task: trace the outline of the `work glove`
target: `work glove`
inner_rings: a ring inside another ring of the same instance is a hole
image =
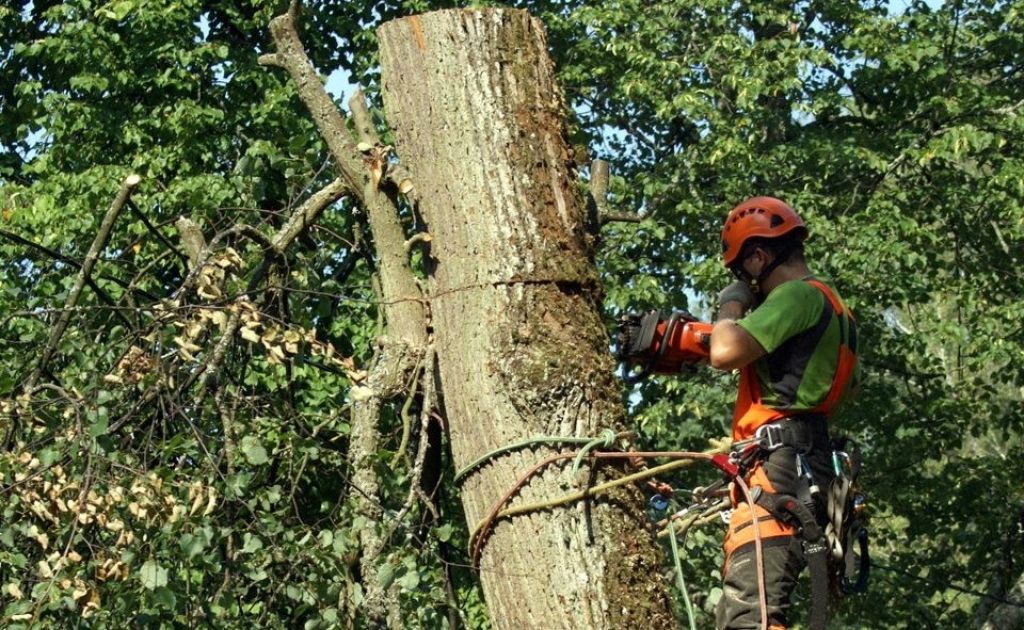
[[[755,305],[755,297],[748,283],[742,280],[736,280],[723,289],[718,296],[718,300],[719,308],[726,303],[735,301],[740,303],[744,312],[748,311]]]

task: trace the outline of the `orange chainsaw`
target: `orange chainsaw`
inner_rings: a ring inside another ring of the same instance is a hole
[[[688,312],[679,311],[665,317],[657,309],[645,313],[625,315],[619,319],[616,349],[616,357],[622,365],[624,379],[630,382],[636,382],[651,374],[677,374],[692,369],[709,359],[712,324],[699,321]]]

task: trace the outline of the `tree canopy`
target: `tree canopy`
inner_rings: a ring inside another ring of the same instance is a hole
[[[288,5],[279,1],[20,0],[0,7],[0,357],[0,497],[0,589],[5,627],[364,627],[364,595],[380,587],[396,595],[396,614],[408,628],[487,628],[487,610],[470,564],[451,461],[437,453],[435,495],[424,496],[414,461],[426,440],[408,421],[417,395],[384,406],[370,466],[374,488],[356,481],[351,411],[361,399],[382,328],[372,231],[361,208],[331,190],[336,165],[288,76],[258,63],[274,47],[268,23]],[[811,268],[834,281],[857,315],[867,376],[860,397],[836,427],[862,445],[875,566],[869,593],[846,601],[834,627],[889,629],[981,625],[1001,614],[1001,628],[1024,627],[1021,460],[1024,341],[1024,148],[1024,2],[883,2],[571,1],[509,2],[542,18],[568,105],[583,185],[593,156],[613,165],[605,218],[597,245],[609,327],[620,313],[683,307],[703,316],[728,275],[718,261],[720,224],[729,208],[748,195],[771,194],[787,200],[808,222]],[[391,141],[381,106],[375,28],[388,19],[457,5],[453,2],[309,2],[303,11],[302,40],[317,71],[363,85],[383,145]],[[654,450],[693,450],[726,433],[734,382],[705,370],[685,378],[648,380],[622,391],[642,444]],[[719,529],[709,527],[686,537],[684,571],[698,620],[707,625],[717,583]],[[367,531],[378,539],[372,583],[365,581]],[[716,478],[709,469],[668,480],[682,488]],[[141,178],[121,208],[114,202],[131,173]],[[308,230],[290,230],[296,216],[316,217]],[[417,214],[405,204],[405,229],[415,234]]]

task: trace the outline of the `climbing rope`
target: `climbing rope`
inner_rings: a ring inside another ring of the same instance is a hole
[[[677,579],[679,589],[682,595],[691,630],[696,630],[696,622],[695,615],[686,584],[685,575],[683,571],[673,521],[670,518],[667,527],[674,567]]]
[[[456,473],[454,477],[455,484],[461,483],[466,476],[489,461],[505,454],[538,445],[568,445],[581,444],[585,446],[582,452],[586,452],[600,446],[611,447],[615,440],[631,436],[631,432],[616,433],[607,428],[600,438],[585,437],[541,436],[527,439],[504,446],[484,454]]]
[[[616,434],[609,429],[604,432],[603,437],[594,439],[585,445],[579,452],[574,462],[572,470],[573,475],[577,474],[580,466],[586,455],[595,448],[602,446],[609,448],[614,445]]]
[[[758,584],[761,621],[761,629],[769,630],[763,549],[763,543],[760,528],[760,520],[757,516],[755,499],[741,474],[733,479],[741,492],[751,512],[754,537]]]
[[[616,479],[550,499],[508,508],[503,508],[526,483],[541,471],[553,463],[561,460],[580,459],[580,452],[555,454],[540,462],[520,477],[514,485],[492,508],[488,515],[474,529],[470,536],[471,559],[473,566],[478,566],[484,544],[495,521],[513,516],[567,504],[629,484],[692,465],[696,461],[710,461],[715,454],[722,453],[720,449],[707,452],[601,452],[582,453],[585,457],[596,459],[640,459],[663,458],[676,460],[666,464],[620,477]]]
[[[576,502],[621,486],[648,479],[692,465],[695,461],[709,461],[722,468],[719,460],[728,449],[720,444],[713,449],[703,452],[680,451],[674,452],[624,452],[595,450],[601,447],[610,448],[618,438],[630,435],[605,431],[600,438],[539,437],[515,443],[485,454],[457,473],[455,481],[461,481],[468,474],[495,457],[534,445],[565,444],[581,444],[582,448],[576,452],[554,454],[541,461],[520,477],[512,487],[497,501],[488,514],[471,532],[469,542],[472,566],[478,566],[486,539],[498,520]],[[573,459],[572,473],[577,473],[584,460],[621,459],[651,459],[656,458],[670,459],[674,461],[550,499],[511,507],[504,507],[535,476],[555,462]],[[708,505],[685,519],[681,518],[688,510],[672,515],[657,524],[664,527],[657,537],[668,536],[678,585],[684,601],[691,630],[696,630],[694,611],[688,593],[678,547],[677,535],[683,535],[697,522],[706,522],[728,507],[729,499],[722,499]],[[760,627],[765,630],[769,629],[762,536],[758,519],[752,521],[755,548],[761,621]],[[756,515],[756,498],[741,475],[730,475],[752,513]],[[683,527],[677,533],[677,525]]]

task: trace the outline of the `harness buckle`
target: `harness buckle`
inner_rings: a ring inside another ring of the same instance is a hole
[[[760,426],[755,432],[755,437],[759,442],[761,449],[768,451],[774,451],[785,445],[785,439],[783,427],[780,423],[772,423]]]

